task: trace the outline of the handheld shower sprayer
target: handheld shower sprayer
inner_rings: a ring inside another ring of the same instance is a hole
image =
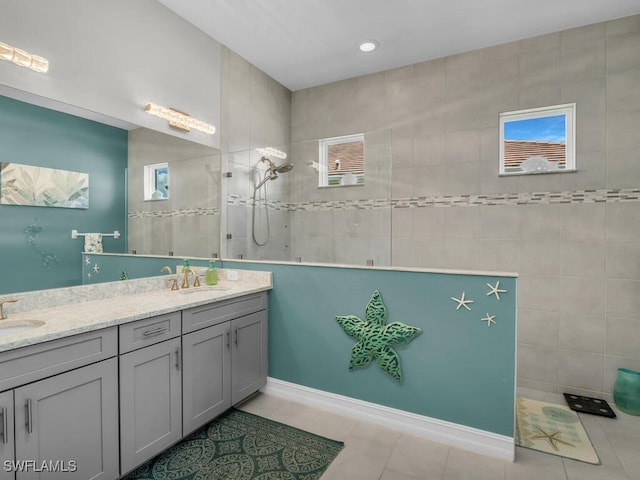
[[[268,164],[268,167],[264,174],[263,178],[254,187],[252,211],[252,235],[254,243],[259,246],[264,246],[269,240],[270,235],[269,214],[267,202],[267,188],[265,184],[270,180],[276,180],[279,174],[289,172],[294,166],[286,161],[277,166],[273,161],[269,159],[267,155],[273,154],[269,152],[259,152],[262,154],[260,161]],[[256,210],[258,203],[264,204],[264,217],[266,221],[266,238],[263,243],[257,239],[256,232]],[[284,160],[286,157],[286,153],[277,151],[282,155],[275,155]],[[264,184],[264,191],[259,194],[258,193]]]

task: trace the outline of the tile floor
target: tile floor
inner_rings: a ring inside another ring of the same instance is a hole
[[[584,414],[579,415],[602,461],[602,465],[595,466],[518,447],[516,451],[516,463],[511,463],[422,439],[370,423],[289,401],[279,397],[261,393],[238,408],[243,410],[343,442],[345,447],[320,480],[500,480],[640,480],[640,418],[616,411],[618,419],[610,419]],[[566,405],[563,396],[528,390],[518,391],[519,395]]]

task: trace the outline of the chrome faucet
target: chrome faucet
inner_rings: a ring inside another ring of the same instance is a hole
[[[9,302],[13,303],[18,301],[18,299],[8,299],[0,301],[0,320],[3,320],[8,318],[8,317],[4,310],[4,304]]]

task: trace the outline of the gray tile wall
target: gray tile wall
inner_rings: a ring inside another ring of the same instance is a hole
[[[546,35],[294,92],[291,107],[291,149],[315,139],[358,132],[391,129],[392,145],[391,193],[378,198],[391,202],[391,245],[376,246],[390,249],[392,265],[519,271],[518,384],[552,392],[572,391],[604,396],[612,391],[618,366],[640,370],[640,202],[607,198],[618,189],[629,189],[632,197],[640,183],[640,15]],[[577,103],[577,173],[498,177],[498,116],[500,112],[571,102]],[[334,256],[331,231],[342,221],[336,211],[294,211],[297,240],[305,243],[321,258]],[[481,204],[441,208],[432,204],[402,209],[402,198],[513,194],[511,200],[497,205]],[[559,192],[576,202],[518,202],[535,191],[548,198],[550,193]],[[595,190],[604,195],[602,201],[575,201],[576,191]],[[376,225],[374,218],[365,227],[352,218],[350,224],[358,223],[365,239]],[[289,198],[294,204],[303,198],[300,192]],[[312,188],[306,195],[318,195]]]
[[[223,177],[223,195],[226,205],[222,217],[222,232],[233,237],[229,240],[223,240],[223,256],[230,258],[244,257],[253,259],[286,260],[290,259],[289,232],[290,214],[288,210],[277,208],[278,204],[289,197],[292,181],[292,173],[281,174],[277,180],[266,182],[270,236],[266,246],[260,247],[254,243],[252,237],[252,203],[254,187],[263,177],[266,164],[260,162],[260,155],[255,148],[269,146],[289,153],[291,105],[291,92],[260,70],[229,49],[223,46],[222,55],[222,99],[221,138],[223,171],[232,173],[232,178]],[[267,239],[267,221],[265,208],[256,208],[256,237],[261,244]],[[264,199],[264,187],[258,197]],[[274,158],[275,163],[282,162]]]

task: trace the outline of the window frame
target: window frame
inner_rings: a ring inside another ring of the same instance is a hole
[[[364,159],[365,133],[357,133],[348,135],[326,138],[319,140],[319,152],[318,187],[324,188],[337,187],[360,186],[364,186],[364,178],[365,174]],[[328,163],[329,149],[330,146],[348,143],[354,143],[356,142],[362,142],[363,146],[363,174],[356,176],[361,178],[361,182],[356,181],[354,184],[345,184],[329,185],[329,167]]]
[[[575,145],[576,131],[575,127],[576,123],[575,119],[576,103],[563,104],[508,112],[499,113],[499,176],[524,175],[547,173],[567,173],[576,171],[576,156]],[[505,163],[505,123],[515,121],[535,119],[563,115],[565,115],[565,167],[551,170],[533,171],[513,170],[508,172]]]
[[[168,187],[169,183],[169,167],[167,162],[152,164],[144,166],[144,201],[152,201],[169,200],[169,195]],[[166,197],[164,196],[160,198],[154,198],[153,195],[157,191],[157,186],[158,172],[163,169],[167,169],[167,188]]]

